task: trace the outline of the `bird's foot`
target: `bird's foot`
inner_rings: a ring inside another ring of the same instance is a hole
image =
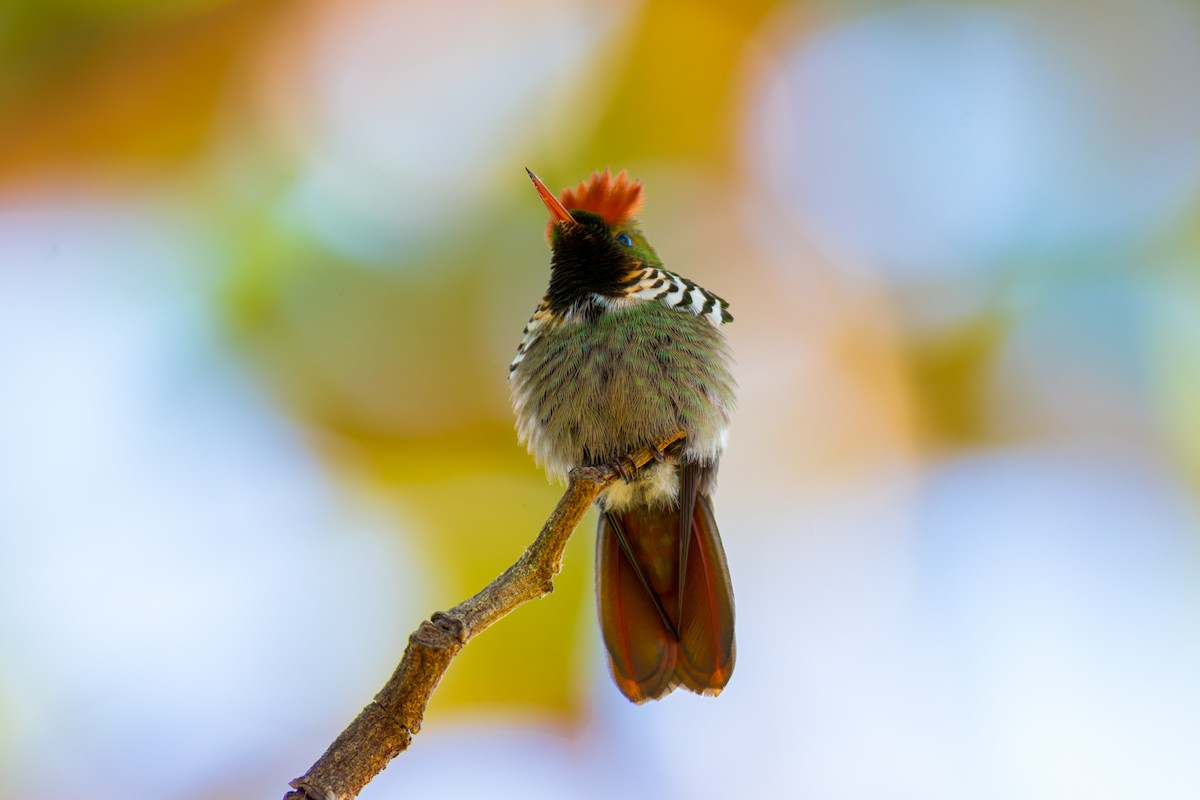
[[[626,484],[631,484],[637,471],[637,466],[633,458],[628,455],[623,455],[612,458],[610,465],[619,475]]]

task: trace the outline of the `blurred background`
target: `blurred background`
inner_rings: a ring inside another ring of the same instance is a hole
[[[650,707],[630,707],[609,682],[593,616],[591,515],[574,538],[555,592],[486,632],[453,663],[414,743],[362,795],[454,797],[1162,798],[1191,797],[1200,783],[1200,146],[1200,9],[1184,0],[704,2],[409,2],[405,0],[5,0],[0,13],[0,784],[8,797],[198,800],[281,796],[386,680],[418,621],[470,595],[520,555],[559,496],[515,441],[506,369],[548,278],[544,212],[522,168],[564,187],[607,165],[645,181],[644,229],[668,265],[731,301],[741,397],[716,503],[738,597],[739,667],[718,701],[678,693]]]

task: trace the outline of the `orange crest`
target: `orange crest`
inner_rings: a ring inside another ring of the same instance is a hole
[[[558,198],[567,209],[588,211],[599,215],[610,225],[629,219],[637,214],[642,204],[642,184],[628,177],[624,169],[613,178],[607,168],[602,172],[594,171],[590,179],[582,181],[575,187],[563,189]],[[553,225],[553,221],[547,225],[547,239],[549,240]]]

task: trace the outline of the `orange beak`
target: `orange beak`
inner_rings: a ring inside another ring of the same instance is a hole
[[[549,212],[553,222],[575,222],[574,218],[558,199],[532,171],[525,168],[544,204]]]

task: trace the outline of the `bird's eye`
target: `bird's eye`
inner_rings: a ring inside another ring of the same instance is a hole
[[[622,232],[615,237],[617,241],[624,245],[628,247],[632,245],[632,240],[628,233]]]

